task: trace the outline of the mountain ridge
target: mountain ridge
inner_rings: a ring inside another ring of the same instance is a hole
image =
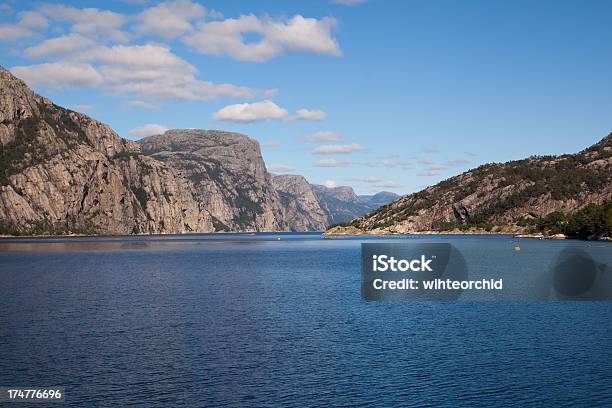
[[[315,195],[295,195],[292,202],[282,201],[262,158],[259,143],[247,136],[231,132],[194,129],[178,129],[137,141],[123,139],[107,125],[88,116],[59,106],[32,91],[27,84],[0,66],[0,234],[17,235],[62,234],[105,234],[109,235],[230,231],[283,231],[322,230],[329,225]],[[304,178],[292,188],[313,190]]]
[[[404,196],[400,199],[382,207],[370,214],[353,219],[348,225],[330,230],[328,234],[369,233],[411,233],[431,231],[447,231],[469,227],[474,229],[516,233],[524,231],[527,220],[540,218],[555,212],[567,214],[580,210],[590,204],[602,204],[612,199],[612,133],[578,153],[553,156],[533,156],[526,159],[486,164],[452,177],[418,192]]]

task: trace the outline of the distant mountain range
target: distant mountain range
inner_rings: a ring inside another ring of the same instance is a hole
[[[537,156],[515,161],[487,164],[441,182],[416,193],[405,196],[366,215],[359,217],[342,227],[335,228],[327,233],[347,234],[370,233],[404,233],[424,231],[447,231],[457,229],[468,229],[513,232],[522,232],[530,225],[542,224],[539,220],[551,214],[573,214],[591,204],[602,206],[612,199],[612,133],[580,153],[557,156]],[[612,228],[612,220],[601,220]]]
[[[349,187],[340,188],[347,191],[346,199],[322,187],[312,187],[300,176],[273,176],[267,172],[257,142],[243,135],[220,131],[192,130],[173,130],[135,142],[123,139],[107,126],[82,114],[63,108],[36,94],[8,71],[0,67],[0,234],[63,234],[70,233],[103,234],[171,233],[230,231],[298,231],[323,230],[336,220],[353,218],[397,197],[391,193],[382,193],[370,198],[356,196]]]

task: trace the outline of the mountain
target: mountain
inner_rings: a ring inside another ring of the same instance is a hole
[[[272,180],[274,186],[280,197],[284,210],[284,219],[292,231],[320,231],[324,230],[329,226],[328,221],[328,215],[323,209],[311,186],[303,176],[295,175],[273,175]]]
[[[138,141],[142,153],[175,169],[192,183],[195,199],[210,213],[215,231],[281,231],[289,229],[284,220],[283,208],[261,155],[259,142],[237,133],[209,130],[184,129],[167,131],[163,134],[145,138]]]
[[[189,182],[172,169],[160,162],[142,155],[135,143],[122,139],[107,126],[86,116],[58,106],[31,91],[27,85],[0,66],[0,233],[24,234],[47,233],[90,233],[113,234],[202,232],[212,231],[212,218],[191,196]]]
[[[345,222],[372,211],[399,198],[399,195],[389,192],[383,192],[373,195],[356,195],[352,188],[347,186],[342,186],[330,188],[320,185],[312,185],[313,190],[318,198],[322,208],[328,215],[328,225]]]
[[[272,176],[267,172],[258,142],[241,134],[212,130],[173,130],[135,142],[123,139],[108,126],[85,115],[60,107],[34,92],[8,71],[0,67],[0,234],[100,234],[173,233],[225,231],[322,231],[342,213],[347,217],[359,215],[371,210],[375,205],[388,199],[385,195],[357,197],[350,187],[337,188],[320,195],[302,176]]]
[[[537,220],[552,213],[571,214],[591,204],[600,205],[612,199],[612,133],[594,145],[578,153],[558,156],[538,156],[516,161],[487,164],[441,182],[416,193],[408,195],[369,214],[355,219],[347,226],[330,230],[329,233],[400,233],[473,227],[473,228],[512,232],[521,232],[530,220]]]

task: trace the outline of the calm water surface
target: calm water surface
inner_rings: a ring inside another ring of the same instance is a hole
[[[212,407],[217,406],[382,406],[612,406],[612,302],[365,302],[360,299],[360,239],[322,239],[316,234],[201,235],[111,238],[17,239],[0,240],[0,386],[66,386],[66,406]],[[520,256],[513,249],[516,241],[506,237],[411,237],[416,240],[450,242],[485,268],[502,268],[509,274],[529,268],[545,268],[561,246],[576,245],[610,261],[611,244],[522,240]]]

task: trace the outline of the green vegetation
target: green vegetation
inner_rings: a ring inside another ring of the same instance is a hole
[[[39,104],[40,117],[34,116],[26,118],[16,123],[15,140],[4,146],[0,146],[0,186],[9,185],[9,177],[20,172],[29,167],[38,165],[48,160],[53,156],[75,148],[80,144],[86,144],[91,145],[79,123],[75,122],[70,115],[70,111],[55,105],[51,107],[44,104]],[[45,133],[52,133],[61,143],[55,143],[51,145],[43,138]]]
[[[610,168],[605,166],[586,166],[589,162],[610,157],[612,153],[608,142],[598,144],[578,154],[558,156],[536,156],[521,160],[500,164],[487,164],[443,181],[432,187],[413,194],[404,198],[402,208],[395,204],[393,211],[386,205],[369,215],[372,228],[385,228],[414,216],[427,209],[442,205],[450,206],[474,194],[480,199],[506,188],[504,198],[492,201],[478,207],[461,222],[435,227],[478,228],[487,228],[498,216],[518,207],[523,206],[541,197],[561,201],[584,194],[597,193],[610,183]]]
[[[530,232],[539,232],[549,234],[564,234],[568,236],[583,239],[602,237],[612,237],[612,201],[600,205],[590,204],[578,211],[572,214],[565,214],[558,212],[553,212],[542,218],[527,220],[520,220],[519,225],[530,227]]]
[[[216,217],[215,216],[211,216],[212,218],[212,223],[215,230],[215,232],[223,231],[225,232],[229,232],[231,229],[229,227]]]
[[[336,227],[347,227],[352,226],[351,222],[337,222],[339,223],[334,223],[330,225],[326,228],[329,229]]]
[[[147,206],[148,198],[146,191],[141,187],[139,187],[132,190],[142,209],[146,210]]]

